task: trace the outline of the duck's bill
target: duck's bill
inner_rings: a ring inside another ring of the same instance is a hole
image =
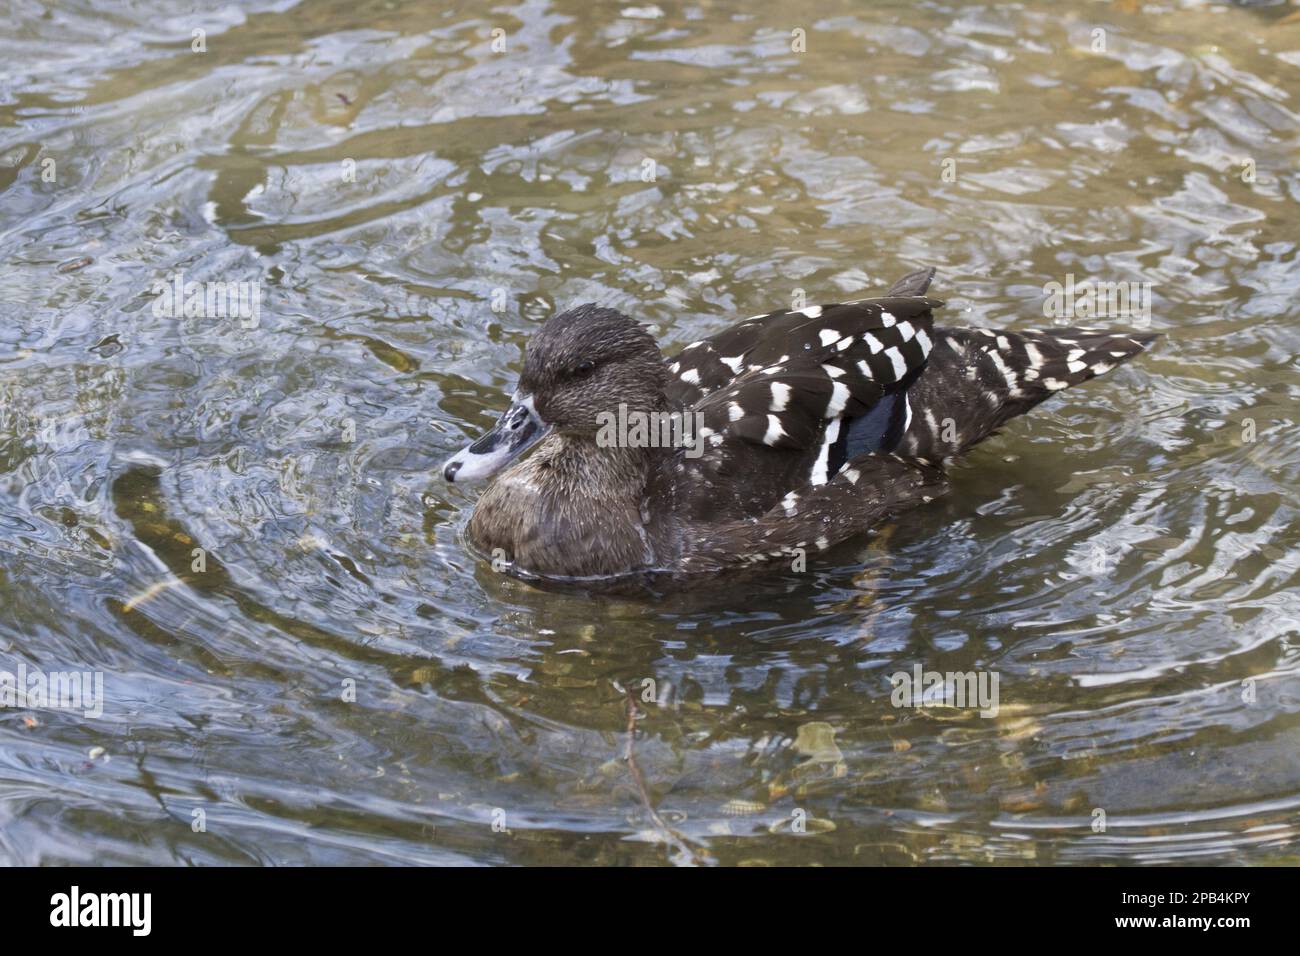
[[[443,476],[447,482],[467,482],[484,479],[496,473],[529,449],[546,435],[550,429],[536,413],[531,396],[520,396],[517,392],[511,405],[491,430],[447,461],[443,468]]]

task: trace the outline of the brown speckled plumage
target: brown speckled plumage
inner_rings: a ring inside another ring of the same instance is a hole
[[[664,361],[651,335],[633,320],[615,311],[587,305],[550,319],[529,344],[518,393],[549,430],[528,456],[509,465],[485,489],[468,524],[468,540],[484,557],[500,559],[519,576],[580,583],[655,575],[681,584],[724,570],[815,555],[947,490],[941,465],[1054,393],[1105,372],[1141,351],[1155,336],[1073,329],[1021,333],[935,328],[930,313],[943,303],[924,297],[932,269],[900,279],[886,297],[755,316]],[[684,447],[606,447],[596,441],[601,415],[621,405],[634,412],[695,412],[703,424],[694,456]]]

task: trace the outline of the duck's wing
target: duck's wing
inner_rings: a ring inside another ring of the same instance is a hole
[[[907,344],[913,341],[928,354],[932,330],[931,310],[943,306],[941,301],[913,295],[892,295],[887,297],[813,306],[798,310],[780,310],[752,317],[712,337],[691,343],[667,362],[671,378],[667,397],[680,406],[689,408],[748,373],[800,358],[823,360],[820,356],[852,350],[854,362],[896,348],[908,353],[916,350]],[[896,288],[920,276],[916,272],[895,284]],[[920,282],[912,281],[908,288],[918,287]]]
[[[765,317],[761,336],[743,323],[688,352],[703,356],[698,368],[714,370],[719,356],[728,367],[734,348],[743,371],[701,397],[692,408],[700,437],[695,446],[675,453],[675,484],[684,491],[683,512],[699,522],[763,514],[792,492],[827,483],[848,459],[883,446],[863,437],[864,427],[878,438],[887,428],[901,434],[906,406],[901,394],[924,366],[930,353],[934,299],[889,297],[843,305],[818,307]]]

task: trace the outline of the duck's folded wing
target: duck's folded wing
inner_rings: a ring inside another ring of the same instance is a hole
[[[735,565],[738,554],[748,564],[791,559],[824,550],[867,531],[893,515],[931,500],[947,491],[947,479],[939,468],[921,460],[888,454],[870,454],[852,460],[827,483],[787,495],[779,505],[757,518],[722,522],[705,528],[680,562],[686,572],[704,572]]]
[[[923,368],[930,352],[932,326],[928,300],[908,298],[874,300],[828,311],[817,326],[808,327],[811,316],[779,317],[780,334],[765,338],[748,350],[754,366],[700,400],[693,409],[697,443],[677,453],[675,484],[680,509],[693,520],[707,522],[761,515],[797,489],[826,483],[853,453],[847,447],[857,422],[868,421],[872,409],[896,397]]]
[[[696,404],[714,448],[732,439],[784,449],[810,449],[823,442],[829,422],[862,416],[888,392],[902,385],[923,368],[931,350],[932,321],[928,299],[880,299],[848,306],[833,306],[813,319],[801,314],[797,324],[790,313],[773,322],[772,334],[753,345],[745,354],[750,363],[733,381],[711,392]],[[722,334],[716,341],[725,348],[739,328]]]
[[[782,310],[748,319],[708,339],[692,343],[670,360],[669,398],[684,407],[690,407],[749,373],[801,359],[834,364],[851,374],[862,359],[879,368],[882,377],[901,368],[910,368],[918,355],[928,355],[932,337],[931,310],[944,304],[938,300],[908,295],[808,307],[800,310]]]

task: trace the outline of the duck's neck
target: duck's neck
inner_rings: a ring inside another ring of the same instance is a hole
[[[488,486],[476,508],[468,529],[471,541],[489,557],[502,558],[528,573],[556,576],[585,576],[617,574],[653,565],[655,559],[643,521],[642,504],[652,463],[649,448],[601,447],[593,438],[557,434],[546,438],[526,460],[510,468]]]
[[[602,447],[593,437],[558,435],[539,450],[536,456],[538,467],[548,474],[547,482],[566,498],[585,497],[607,500],[633,496],[639,501],[644,489],[650,462],[646,448]]]

